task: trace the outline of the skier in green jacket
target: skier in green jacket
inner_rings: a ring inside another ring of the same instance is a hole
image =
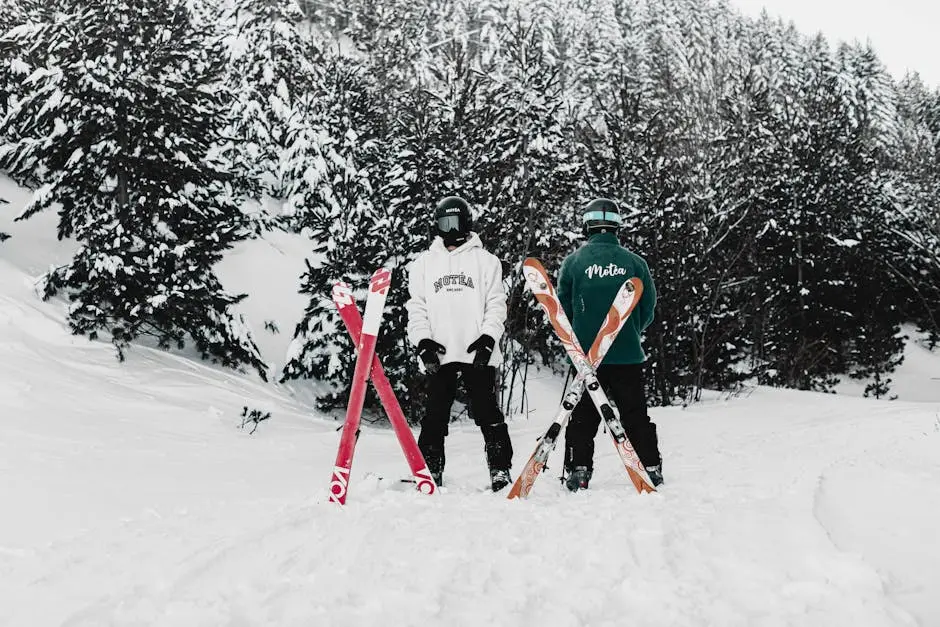
[[[641,334],[653,320],[656,301],[656,291],[646,260],[620,245],[617,233],[623,221],[616,202],[600,197],[587,204],[582,213],[582,220],[587,242],[563,260],[557,283],[558,296],[582,347],[586,349],[591,346],[618,290],[627,279],[636,276],[643,282],[643,294],[597,370],[598,379],[609,398],[616,404],[626,433],[655,486],[663,483],[662,466],[656,427],[647,414],[643,369],[646,356],[641,345]],[[593,473],[594,440],[601,418],[588,395],[584,394],[575,408],[565,433],[565,485],[572,491],[587,488]]]

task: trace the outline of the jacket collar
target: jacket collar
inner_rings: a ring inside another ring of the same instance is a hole
[[[620,243],[616,233],[598,233],[591,235],[588,239],[588,243],[593,244],[597,243],[600,244],[610,244],[619,245]]]
[[[448,251],[440,236],[436,236],[432,242],[430,247],[430,251],[440,254],[456,255],[474,248],[482,248],[482,242],[476,232],[471,232],[465,242],[452,251]]]

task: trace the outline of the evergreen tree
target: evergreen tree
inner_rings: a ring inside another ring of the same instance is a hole
[[[42,184],[20,219],[59,205],[59,237],[74,237],[80,245],[71,262],[46,274],[43,289],[47,298],[64,289],[70,298],[69,321],[74,332],[93,336],[107,331],[121,356],[129,342],[141,335],[152,335],[161,347],[179,346],[191,339],[202,356],[230,366],[250,365],[265,377],[265,367],[244,321],[232,313],[232,306],[244,297],[225,292],[212,269],[227,248],[249,234],[250,218],[239,210],[243,196],[240,181],[222,168],[215,154],[232,100],[221,83],[225,57],[217,36],[204,24],[195,24],[186,2],[157,0],[103,0],[92,5],[71,1],[57,5],[54,12],[39,7],[30,14],[30,22],[10,36],[17,49],[41,52],[25,74],[31,76],[22,94],[0,124],[0,133],[13,141],[0,149],[0,165],[24,180],[39,171]]]
[[[909,75],[898,85],[898,145],[892,156],[892,190],[891,209],[887,214],[887,227],[897,245],[897,254],[891,261],[893,270],[902,287],[900,302],[904,318],[928,333],[931,344],[940,340],[940,91],[927,88],[917,75]]]
[[[806,45],[793,29],[764,19],[754,29],[750,45],[751,69],[743,76],[744,86],[727,108],[733,141],[729,146],[742,157],[731,164],[731,194],[750,195],[744,201],[752,239],[743,262],[741,280],[751,284],[752,321],[748,340],[755,373],[762,382],[807,388],[832,383],[826,376],[839,353],[837,342],[825,334],[832,328],[825,314],[830,293],[827,272],[839,268],[827,254],[827,232],[837,220],[838,208],[828,203],[827,186],[840,180],[839,163],[833,163],[832,175],[823,174],[829,157],[839,158],[837,139],[825,133],[839,134],[839,101],[834,89],[835,72],[825,40],[817,39],[815,46],[815,65],[807,64]],[[827,263],[815,265],[825,257]]]
[[[325,409],[343,401],[355,357],[354,348],[330,298],[332,283],[340,279],[352,284],[361,310],[370,274],[380,263],[395,262],[385,251],[388,240],[402,237],[401,233],[392,234],[386,229],[383,184],[391,155],[384,141],[387,115],[395,115],[381,101],[388,96],[388,105],[394,105],[394,96],[384,93],[376,77],[387,75],[364,68],[362,62],[333,52],[326,56],[323,89],[327,96],[320,102],[316,114],[288,130],[289,155],[285,158],[289,184],[286,194],[285,209],[290,227],[311,239],[313,260],[301,278],[301,292],[311,298],[303,318],[296,328],[281,375],[281,381],[312,377],[322,382],[317,399]],[[387,359],[389,322],[384,321],[378,349],[388,370],[391,366]],[[389,296],[390,305],[403,288],[403,274],[395,271]],[[397,392],[401,391],[401,380],[389,373]]]
[[[231,134],[236,145],[231,150],[237,157],[233,166],[250,179],[259,181],[261,193],[277,199],[284,199],[291,182],[291,173],[287,171],[284,156],[290,149],[291,129],[309,124],[320,90],[318,69],[324,66],[324,60],[315,38],[306,27],[296,2],[289,0],[234,0],[226,12],[226,22],[231,30],[227,45],[230,54],[226,81],[236,96],[232,113],[234,123]]]
[[[19,90],[18,85],[17,70],[21,70],[23,65],[18,56],[18,51],[13,39],[9,34],[14,27],[23,23],[26,19],[20,4],[4,0],[0,0],[0,58],[6,59],[4,63],[0,64],[0,121],[5,118],[9,109],[13,104]],[[5,198],[0,197],[0,210],[10,203]],[[0,231],[0,242],[4,241],[10,237],[7,233]],[[7,141],[0,129],[0,147]]]
[[[903,360],[903,338],[899,333],[910,292],[902,273],[909,272],[905,259],[906,245],[894,235],[890,224],[895,200],[890,172],[892,155],[896,153],[900,134],[897,110],[897,90],[871,48],[843,44],[836,55],[843,84],[841,91],[846,103],[848,145],[841,150],[849,159],[848,173],[853,176],[849,190],[842,195],[851,204],[843,210],[849,217],[837,237],[859,243],[844,250],[848,257],[846,273],[856,295],[865,295],[861,299],[847,295],[847,304],[855,320],[855,328],[843,345],[851,376],[874,379],[869,389],[879,396],[887,391],[890,380],[883,378]]]

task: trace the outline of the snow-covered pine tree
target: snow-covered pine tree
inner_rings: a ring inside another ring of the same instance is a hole
[[[896,87],[870,46],[841,44],[835,58],[840,72],[840,91],[843,97],[847,120],[845,145],[840,151],[847,157],[849,178],[839,196],[849,202],[844,210],[848,217],[831,239],[851,240],[859,243],[839,251],[846,256],[850,283],[856,296],[847,305],[855,321],[855,328],[842,343],[850,374],[856,377],[873,379],[868,390],[879,396],[886,394],[891,383],[887,376],[903,359],[904,340],[900,333],[911,294],[908,282],[913,270],[906,263],[908,244],[896,235],[892,223],[896,223],[894,189],[891,173],[891,165],[900,140]]]
[[[277,199],[284,199],[293,180],[286,168],[285,155],[289,149],[289,138],[298,136],[290,130],[309,124],[321,87],[317,81],[325,65],[322,53],[296,2],[292,0],[226,0],[225,22],[231,30],[226,40],[229,56],[226,81],[236,96],[232,112],[233,124],[231,134],[234,144],[232,152],[237,158],[232,167],[260,183],[260,193]]]
[[[65,290],[71,301],[69,320],[74,333],[109,334],[121,357],[129,342],[140,336],[153,336],[161,347],[182,346],[191,339],[200,355],[229,366],[250,365],[264,378],[266,369],[244,320],[231,309],[243,296],[226,293],[212,269],[226,249],[249,233],[250,217],[241,212],[242,185],[212,157],[231,108],[231,96],[222,83],[225,55],[217,34],[193,22],[185,0],[104,0],[91,4],[70,0],[48,11],[38,2],[27,23],[9,35],[16,46],[39,52],[33,66],[16,69],[25,82],[24,92],[5,117],[0,132],[15,140],[0,150],[0,166],[24,178],[40,171],[42,184],[20,218],[59,206],[59,237],[74,237],[80,245],[71,263],[48,272],[43,289],[47,297]]]
[[[0,122],[4,119],[19,91],[21,79],[17,78],[15,69],[22,66],[21,54],[12,38],[7,35],[12,28],[25,22],[26,18],[22,6],[18,3],[6,0],[0,0],[0,57],[4,60],[0,65]],[[0,145],[10,141],[0,132]]]
[[[715,182],[721,196],[738,203],[742,241],[745,251],[736,273],[743,288],[740,305],[747,327],[738,343],[751,357],[749,372],[766,384],[777,374],[779,365],[773,360],[777,352],[797,351],[796,344],[774,335],[782,307],[794,300],[781,273],[792,266],[793,244],[787,240],[784,216],[791,204],[792,187],[798,184],[790,137],[804,126],[805,116],[799,104],[800,84],[799,72],[804,58],[802,37],[793,29],[763,16],[758,22],[743,24],[744,55],[741,72],[734,79],[720,109],[725,128],[721,151],[715,164]]]
[[[659,376],[672,376],[685,402],[699,400],[703,389],[733,390],[746,375],[738,365],[747,355],[741,340],[746,319],[746,284],[738,274],[748,243],[747,202],[752,190],[735,184],[726,173],[740,163],[743,148],[729,139],[729,127],[721,114],[743,66],[745,40],[742,33],[747,25],[726,7],[707,0],[681,0],[673,4],[674,17],[667,21],[675,43],[671,48],[677,82],[674,95],[684,128],[680,141],[689,163],[685,177],[688,187],[688,201],[684,214],[678,210],[672,220],[684,225],[664,238],[663,248],[674,251],[661,262],[665,284],[663,301],[676,301],[674,331],[661,340],[667,345],[674,345],[671,351],[677,372]],[[669,315],[669,302],[661,313],[664,318]]]
[[[646,236],[654,245],[653,261],[662,289],[661,323],[650,330],[651,339],[662,346],[663,368],[654,369],[661,391],[667,378],[685,400],[698,400],[703,388],[730,390],[743,377],[738,363],[745,355],[740,341],[744,320],[743,286],[737,271],[746,247],[745,209],[739,197],[719,183],[726,160],[738,156],[728,151],[727,128],[719,113],[744,55],[741,20],[722,5],[705,0],[675,0],[650,7],[646,35],[653,95],[666,102],[672,119],[659,134],[667,136],[665,164],[672,162],[684,195],[675,197],[678,202],[647,214],[654,222]],[[655,107],[649,113],[656,119]]]
[[[876,240],[863,241],[863,236],[877,224],[882,182],[877,176],[875,145],[870,138],[874,132],[853,107],[851,80],[842,70],[823,37],[808,42],[789,28],[762,19],[751,38],[752,69],[743,77],[747,83],[741,100],[727,109],[739,113],[730,134],[738,140],[743,169],[737,171],[754,193],[748,218],[755,240],[745,259],[747,266],[742,276],[753,285],[750,345],[755,358],[754,371],[762,382],[806,389],[828,389],[838,375],[850,369],[861,323],[871,317],[857,297],[880,279]],[[879,331],[871,330],[871,345]],[[729,175],[731,188],[737,187]]]
[[[825,39],[821,35],[814,38],[806,48],[807,57],[801,68],[800,108],[804,117],[797,128],[790,127],[788,146],[792,176],[786,189],[786,200],[777,217],[782,229],[777,233],[785,261],[778,269],[780,283],[788,287],[789,297],[777,303],[783,315],[771,329],[787,348],[775,354],[777,382],[801,389],[826,389],[836,381],[834,375],[846,372],[850,364],[846,348],[857,332],[858,290],[862,272],[852,267],[860,240],[856,224],[868,199],[872,163],[864,145],[854,139],[849,105],[842,88],[844,79]]]
[[[931,343],[940,342],[940,90],[928,88],[917,74],[909,74],[898,84],[898,108],[899,142],[893,157],[893,210],[886,214],[889,230],[894,234],[902,255],[896,262],[896,272],[907,287],[907,295],[900,303],[906,320],[918,325],[921,331],[927,332]]]
[[[783,173],[777,159],[783,148],[773,132],[772,115],[781,85],[786,83],[786,66],[773,64],[784,57],[781,53],[786,41],[765,22],[755,24],[741,19],[734,31],[740,49],[740,61],[732,65],[735,69],[721,86],[717,109],[720,126],[708,152],[708,168],[716,211],[707,231],[719,259],[715,267],[728,269],[720,285],[723,309],[719,327],[728,333],[723,339],[730,355],[710,376],[719,376],[731,364],[738,377],[746,378],[760,369],[752,363],[751,370],[734,361],[756,355],[755,344],[761,336],[763,312],[771,310],[777,287],[759,285],[764,266],[759,239],[769,227],[774,209],[779,200],[778,188]]]
[[[326,409],[344,401],[355,357],[352,344],[330,298],[332,283],[343,279],[353,286],[361,310],[369,277],[379,264],[396,261],[384,253],[387,240],[407,237],[407,233],[391,233],[382,217],[387,214],[382,180],[394,155],[383,141],[395,95],[384,92],[376,77],[388,75],[372,71],[364,61],[337,54],[333,47],[325,57],[323,95],[314,113],[288,129],[288,151],[285,157],[286,180],[285,217],[290,227],[311,239],[312,260],[301,279],[301,292],[311,298],[303,318],[297,325],[280,378],[284,381],[311,377],[324,383],[318,390],[318,403]],[[388,369],[393,367],[387,355],[389,322],[384,321],[377,351]],[[386,310],[404,287],[402,272],[394,272]],[[400,378],[389,376],[398,393],[406,391]]]
[[[14,92],[14,84],[11,67],[15,62],[15,55],[12,43],[3,36],[15,25],[19,23],[13,4],[4,0],[0,0],[0,57],[6,61],[0,66],[0,117],[2,117],[7,108],[7,104]]]

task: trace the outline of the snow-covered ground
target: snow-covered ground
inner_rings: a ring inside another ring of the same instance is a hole
[[[169,353],[136,346],[119,365],[110,346],[69,335],[60,303],[38,301],[30,286],[54,250],[39,254],[22,232],[7,228],[15,237],[0,247],[0,625],[13,627],[78,626],[528,626],[863,626],[940,625],[940,380],[940,356],[918,348],[894,379],[917,393],[917,403],[765,389],[732,400],[712,398],[688,409],[654,408],[664,453],[667,484],[658,494],[638,496],[600,433],[593,489],[570,496],[556,482],[561,450],[527,502],[487,493],[481,436],[472,425],[456,425],[448,439],[447,488],[434,497],[419,495],[397,480],[409,472],[390,430],[364,427],[357,450],[346,508],[326,502],[340,423],[312,411],[286,389]],[[547,375],[532,382],[532,413],[510,423],[519,470],[560,399],[560,381]],[[274,414],[252,436],[237,427],[245,404]],[[263,315],[273,304],[262,298],[249,305]],[[253,268],[250,255],[231,267]]]

